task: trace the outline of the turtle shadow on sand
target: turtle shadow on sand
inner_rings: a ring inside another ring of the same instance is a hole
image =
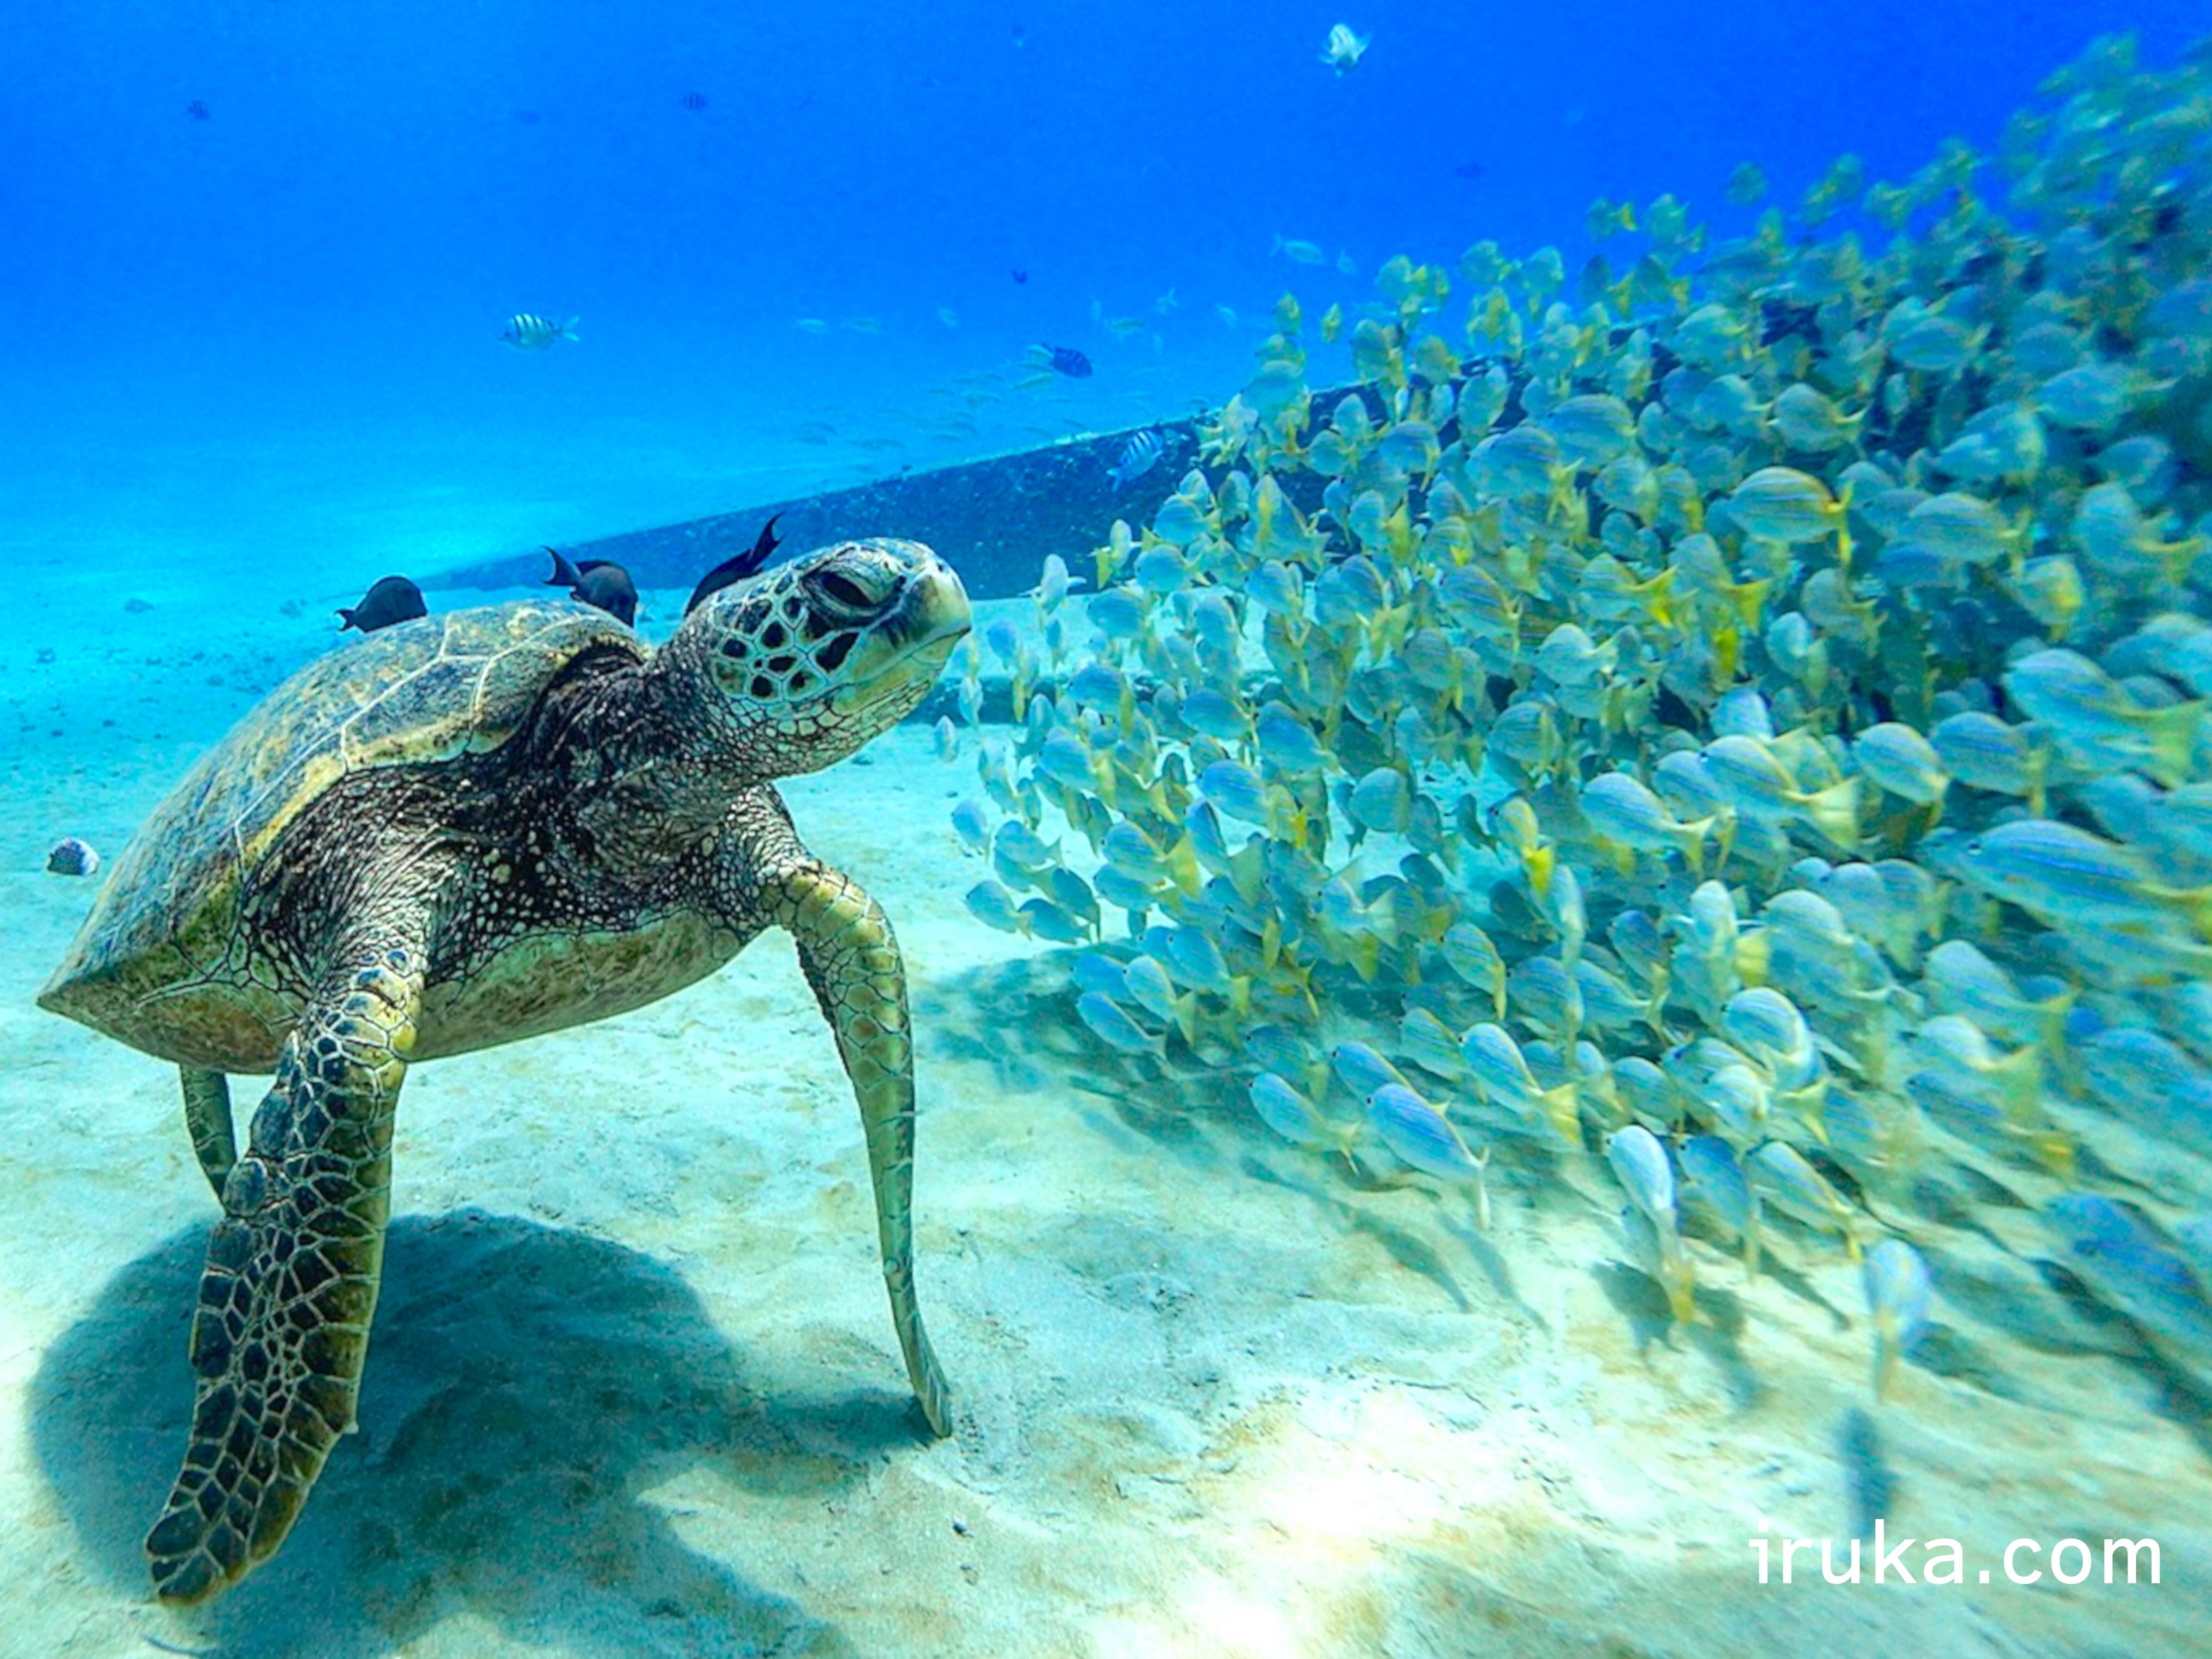
[[[185,1443],[192,1389],[185,1345],[205,1234],[188,1228],[124,1268],[46,1354],[31,1389],[33,1443],[58,1506],[77,1533],[81,1566],[123,1600],[144,1602],[147,1628],[192,1651],[281,1659],[382,1654],[457,1614],[499,1628],[520,1642],[581,1656],[687,1653],[851,1654],[850,1639],[795,1601],[759,1586],[679,1536],[729,1537],[733,1558],[779,1547],[757,1525],[765,1504],[842,1493],[865,1483],[869,1464],[915,1438],[906,1398],[880,1391],[770,1405],[744,1382],[744,1364],[678,1273],[625,1247],[519,1218],[464,1210],[394,1220],[360,1410],[361,1431],[339,1442],[294,1534],[276,1557],[210,1607],[169,1613],[155,1609],[141,1545]]]

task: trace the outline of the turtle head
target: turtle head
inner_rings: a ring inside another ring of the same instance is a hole
[[[866,539],[843,542],[722,590],[700,606],[678,630],[706,664],[749,759],[758,757],[767,775],[785,775],[819,769],[848,756],[916,708],[933,686],[948,657],[971,625],[969,604],[957,575],[926,545],[900,539]]]

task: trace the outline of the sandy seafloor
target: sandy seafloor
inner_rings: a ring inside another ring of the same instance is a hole
[[[1498,1164],[1493,1231],[1478,1234],[1465,1199],[1423,1184],[1370,1188],[1272,1139],[1225,1073],[1176,1083],[1099,1048],[1076,1022],[1058,952],[986,930],[961,904],[981,867],[960,852],[945,814],[973,781],[914,726],[787,793],[811,843],[876,891],[901,929],[912,980],[920,1070],[919,1287],[962,1425],[944,1443],[919,1438],[881,1290],[858,1121],[826,1031],[780,935],[684,995],[608,1024],[416,1069],[402,1100],[389,1267],[359,1417],[280,1557],[210,1610],[173,1613],[152,1604],[138,1548],[183,1445],[190,1298],[214,1204],[185,1143],[173,1071],[37,1010],[31,1000],[88,905],[90,886],[43,872],[46,847],[70,832],[112,854],[201,747],[313,649],[343,594],[210,605],[60,572],[0,629],[0,1654],[63,1659],[172,1650],[249,1656],[745,1655],[1160,1656],[1558,1655],[2153,1655],[2201,1653],[2212,1619],[2212,1425],[2115,1322],[2044,1295],[2029,1333],[2007,1308],[2034,1269],[1966,1231],[1919,1230],[1939,1279],[1938,1327],[1876,1406],[1857,1274],[1836,1250],[1784,1242],[1760,1281],[1700,1243],[1700,1322],[1670,1338],[1656,1292],[1623,1263],[1611,1184],[1594,1159]],[[1757,1583],[1754,1533],[1847,1539],[1875,1511],[1898,1533],[1961,1540],[1966,1585],[1828,1587],[1802,1554],[1795,1586]],[[2162,1584],[2014,1587],[1998,1569],[2010,1539],[2156,1537]]]

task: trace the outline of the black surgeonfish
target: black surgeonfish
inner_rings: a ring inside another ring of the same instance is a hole
[[[427,607],[418,586],[404,575],[389,575],[374,583],[356,606],[337,610],[342,620],[340,631],[353,628],[367,633],[427,615]]]
[[[756,574],[763,568],[781,541],[774,529],[782,513],[773,514],[763,527],[751,548],[718,564],[699,580],[684,608],[687,616],[712,594]]]
[[[609,560],[587,560],[574,564],[552,547],[544,547],[555,563],[545,585],[565,587],[580,601],[605,611],[627,625],[634,625],[638,605],[638,592],[626,568]]]

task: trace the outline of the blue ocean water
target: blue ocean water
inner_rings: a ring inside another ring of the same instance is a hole
[[[874,1302],[856,1339],[807,1268],[875,1292],[861,1231],[834,1261],[824,1217],[860,1215],[843,1084],[787,957],[759,952],[708,1001],[457,1063],[410,1092],[393,1281],[362,1423],[288,1554],[183,1645],[245,1652],[501,1651],[795,1651],[807,1621],[851,1620],[854,1651],[1335,1654],[1593,1650],[1774,1652],[1777,1631],[1904,1652],[2152,1651],[2203,1620],[2208,1318],[2203,955],[2212,921],[2202,730],[2203,472],[2201,134],[2186,193],[2128,180],[2104,278],[1960,213],[1921,297],[1889,269],[1863,321],[1905,369],[1844,393],[1850,330],[1792,328],[1644,311],[1682,374],[1649,411],[1743,441],[1663,446],[1692,492],[1571,520],[1578,469],[1635,445],[1617,398],[1519,380],[1521,437],[1554,447],[1533,491],[1474,423],[1480,364],[1444,375],[1480,462],[1389,459],[1293,567],[1306,523],[1265,489],[1321,487],[1278,432],[1164,507],[1107,604],[1051,590],[993,611],[945,683],[963,720],[889,733],[861,769],[794,784],[799,817],[909,921],[926,1143],[918,1270],[958,1376],[961,1435],[918,1444]],[[2162,64],[2209,21],[2201,7],[1099,7],[329,10],[263,4],[22,16],[0,128],[0,556],[9,562],[4,888],[29,919],[0,1012],[0,1123],[17,1148],[0,1329],[35,1437],[0,1545],[58,1587],[24,1638],[63,1658],[147,1630],[138,1539],[183,1426],[182,1312],[210,1216],[162,1068],[31,1009],[33,984],[97,888],[37,867],[64,830],[114,851],[191,758],[328,632],[364,584],[1219,406],[1248,381],[1284,290],[1303,301],[1318,387],[1349,376],[1323,310],[1370,301],[1385,258],[1558,247],[1572,295],[1592,200],[1681,196],[1721,237],[1752,228],[1726,181],[1753,160],[1784,211],[1842,151],[1902,179],[1954,134],[1985,153],[2045,76],[2115,28]],[[1779,1531],[1957,1527],[1984,1560],[2013,1531],[2165,1538],[2175,1593],[2037,1602],[1762,1600],[1769,1513]],[[1310,449],[1419,458],[1449,418],[1400,368],[1387,437],[1346,398]],[[1734,431],[1720,369],[1755,354],[1769,393],[1814,440]],[[575,323],[576,341],[521,352],[499,337],[518,313]],[[1372,42],[1349,74],[1318,61],[1334,22]],[[1058,706],[1013,729],[1042,663]],[[1089,358],[1085,379],[1040,368],[1044,343]],[[1221,575],[1249,583],[1248,642]]]
[[[1900,178],[1954,133],[1985,148],[2038,81],[2101,31],[2136,29],[2150,57],[2167,56],[2204,14],[2196,4],[1787,3],[1753,7],[1370,5],[990,3],[908,9],[836,0],[799,7],[608,4],[558,16],[520,6],[399,3],[364,9],[252,0],[246,3],[12,8],[12,59],[0,108],[0,534],[21,566],[239,569],[346,584],[617,530],[1220,403],[1243,381],[1276,294],[1358,299],[1391,253],[1448,260],[1480,237],[1518,253],[1553,242],[1578,267],[1588,202],[1675,191],[1726,230],[1722,185],[1736,162],[1756,158],[1786,202],[1844,149]],[[952,378],[1018,367],[1033,341],[1075,345],[1099,365],[1092,381],[969,405]],[[497,337],[514,312],[580,318],[581,345],[518,354]],[[1333,75],[1318,49],[1340,16],[1374,43],[1353,73]],[[1272,252],[1277,236],[1316,243],[1332,263],[1317,271]]]

